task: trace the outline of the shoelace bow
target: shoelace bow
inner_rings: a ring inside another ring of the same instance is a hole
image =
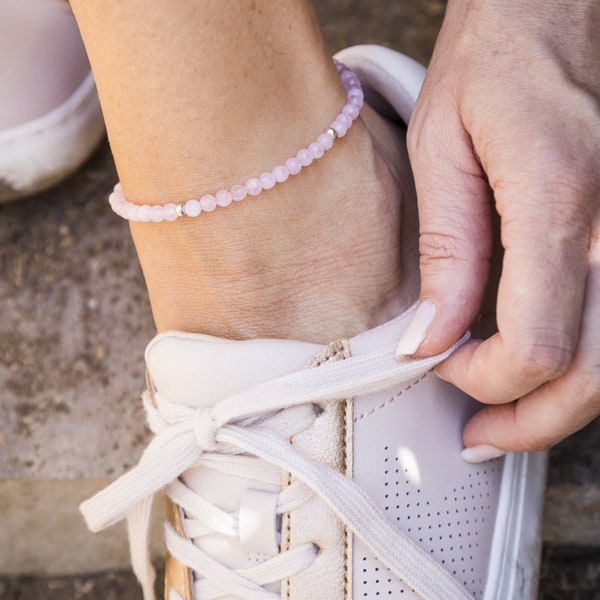
[[[446,358],[467,339],[467,334],[444,353],[431,358],[396,360],[394,345],[367,354],[293,373],[221,400],[210,409],[199,409],[172,403],[156,394],[144,397],[149,424],[155,435],[136,467],[80,506],[90,530],[99,531],[127,517],[133,568],[142,586],[145,600],[154,600],[154,572],[149,559],[148,534],[152,496],[161,489],[188,514],[193,537],[216,531],[225,535],[236,535],[235,516],[223,511],[186,487],[178,478],[190,467],[210,463],[229,471],[239,469],[244,475],[264,480],[276,479],[281,472],[288,473],[322,499],[346,525],[390,571],[427,600],[464,600],[473,596],[427,553],[390,523],[365,492],[346,476],[308,458],[296,450],[287,439],[315,417],[313,406],[397,387],[415,380]],[[266,589],[266,584],[287,579],[310,565],[319,549],[309,544],[284,552],[255,566],[236,570],[229,569],[195,546],[191,540],[182,538],[167,524],[166,529],[167,547],[173,556],[202,576],[196,584],[200,586],[203,600],[228,595],[245,600],[277,600],[281,596]],[[297,488],[284,490],[280,496],[278,512],[289,510],[303,502],[306,496]],[[298,412],[293,418],[278,419],[291,410]]]

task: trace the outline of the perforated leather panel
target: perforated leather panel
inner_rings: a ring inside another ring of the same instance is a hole
[[[485,589],[488,561],[493,534],[497,504],[497,494],[503,467],[503,458],[479,465],[466,464],[460,457],[462,428],[468,417],[476,408],[475,402],[431,374],[402,390],[355,400],[355,481],[367,490],[373,499],[392,522],[430,554],[451,573],[477,598],[482,598]],[[354,550],[354,598],[417,598],[416,594],[378,563],[357,539]]]

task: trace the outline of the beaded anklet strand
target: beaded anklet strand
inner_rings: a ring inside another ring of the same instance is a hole
[[[203,212],[212,212],[217,206],[225,207],[236,201],[240,201],[248,196],[257,196],[261,191],[273,188],[276,184],[286,181],[290,175],[296,175],[304,168],[320,157],[333,146],[334,140],[343,137],[359,114],[364,102],[364,96],[359,80],[351,70],[341,63],[334,59],[338,73],[347,93],[346,104],[327,130],[319,135],[316,140],[271,170],[249,179],[243,184],[235,184],[228,190],[223,188],[214,194],[206,194],[197,199],[191,199],[183,203],[168,203],[164,205],[137,205],[129,202],[125,197],[119,182],[109,197],[110,206],[116,214],[130,221],[147,222],[173,221],[182,216],[197,217]]]

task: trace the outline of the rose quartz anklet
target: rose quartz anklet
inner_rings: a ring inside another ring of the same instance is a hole
[[[191,199],[184,203],[170,203],[163,205],[136,205],[125,199],[120,182],[116,185],[108,200],[115,213],[129,221],[150,222],[173,221],[181,216],[196,217],[203,212],[212,212],[217,206],[226,207],[234,201],[242,201],[247,195],[256,196],[262,191],[273,188],[276,184],[286,181],[290,175],[295,175],[315,160],[323,156],[324,152],[333,146],[334,140],[345,135],[362,108],[364,99],[363,93],[359,80],[353,72],[338,61],[334,60],[341,80],[347,92],[347,102],[328,129],[317,137],[315,141],[297,152],[295,156],[289,158],[271,170],[249,179],[243,185],[239,184],[233,185],[229,190],[222,189],[213,194],[206,194],[197,199]]]

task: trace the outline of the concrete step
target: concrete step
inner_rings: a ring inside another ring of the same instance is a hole
[[[141,600],[141,590],[131,571],[111,571],[90,575],[52,577],[0,576],[0,598],[11,600],[45,599],[50,600]],[[581,549],[569,547],[554,547],[545,551],[543,556],[538,600],[597,600],[600,596],[600,552],[588,549]],[[163,600],[162,573],[159,568],[156,586],[157,600]]]
[[[121,523],[95,535],[89,533],[77,509],[80,503],[111,482],[110,478],[92,479],[7,479],[0,481],[0,525],[2,532],[2,545],[0,549],[0,574],[48,576],[64,576],[86,573],[97,573],[128,568],[130,564],[125,524]],[[158,560],[165,555],[162,532],[163,503],[159,499],[154,510],[152,545],[153,556]]]
[[[148,440],[139,396],[144,384],[143,350],[154,329],[143,281],[125,221],[114,218],[106,209],[105,198],[116,177],[108,146],[104,145],[84,170],[70,182],[40,196],[0,207],[0,251],[2,270],[0,281],[0,510],[0,526],[3,532],[0,547],[0,573],[69,574],[126,567],[129,559],[123,526],[93,537],[87,531],[77,509],[79,503],[137,462]],[[156,554],[161,554],[159,533]]]
[[[31,599],[60,600],[141,600],[141,590],[131,571],[111,571],[111,572],[88,575],[54,577],[0,576],[0,598],[11,600]],[[600,596],[600,552],[588,549],[581,549],[569,547],[554,547],[545,551],[543,556],[538,600],[597,600]],[[163,600],[162,573],[159,568],[156,587],[157,600]]]
[[[0,280],[0,495],[0,525],[5,542],[0,545],[0,574],[66,575],[127,568],[129,563],[124,531],[118,527],[95,537],[87,532],[77,509],[80,502],[137,462],[148,439],[138,398],[144,383],[143,348],[154,332],[143,282],[125,224],[106,210],[104,197],[115,177],[108,148],[104,147],[70,184],[38,198],[0,207],[0,250],[4,275]],[[555,449],[551,460],[544,536],[554,545],[600,546],[600,420]],[[155,557],[162,555],[161,533],[155,535]]]

